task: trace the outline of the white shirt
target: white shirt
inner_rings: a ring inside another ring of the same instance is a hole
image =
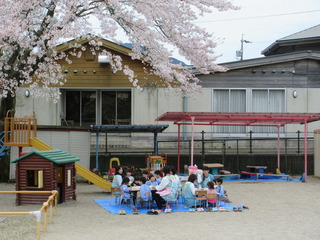
[[[160,185],[156,186],[156,190],[160,190],[158,191],[165,189],[167,185],[168,185],[170,181],[168,177],[168,176],[164,177],[163,177],[161,181]]]
[[[190,184],[190,189],[193,195],[195,195],[195,187],[193,183]]]

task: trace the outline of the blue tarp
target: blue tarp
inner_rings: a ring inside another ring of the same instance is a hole
[[[114,214],[118,214],[120,210],[124,210],[128,214],[132,214],[132,212],[131,205],[123,204],[116,204],[115,199],[116,198],[106,198],[104,199],[93,199],[93,200],[106,210],[111,213]],[[180,198],[178,202],[178,206],[171,204],[172,211],[170,212],[188,212],[190,208],[185,208],[181,198]],[[148,207],[141,208],[138,204],[138,210],[142,213],[146,213],[149,211]],[[234,206],[229,204],[228,204],[220,206],[223,207],[229,210],[233,210]],[[156,209],[156,206],[154,202],[150,209]],[[217,207],[216,210],[218,209]]]

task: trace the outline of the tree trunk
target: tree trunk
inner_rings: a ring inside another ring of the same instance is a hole
[[[15,113],[15,109],[16,97],[14,96],[15,97],[8,96],[7,98],[3,98],[1,99],[0,108],[0,132],[3,132],[4,130],[4,119],[6,116],[7,111],[11,110],[11,116],[13,117]],[[3,157],[0,161],[0,182],[6,182],[9,180],[10,160],[10,151],[8,151],[7,155]]]

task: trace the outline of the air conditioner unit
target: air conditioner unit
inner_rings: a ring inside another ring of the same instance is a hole
[[[105,55],[99,55],[98,58],[98,63],[103,64],[109,64],[111,61],[109,56]]]

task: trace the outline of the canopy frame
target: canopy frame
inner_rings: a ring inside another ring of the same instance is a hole
[[[99,160],[98,162],[99,156],[98,146],[99,144],[99,133],[106,133],[106,146],[107,144],[107,133],[130,133],[134,132],[141,133],[153,133],[154,135],[154,149],[153,153],[157,155],[158,153],[158,148],[157,141],[158,133],[162,133],[165,129],[169,127],[169,125],[91,125],[91,132],[95,132],[96,134],[96,169],[99,169]]]
[[[278,144],[277,161],[279,171],[280,169],[280,127],[283,127],[288,124],[304,124],[304,168],[305,182],[307,182],[307,143],[307,124],[313,122],[320,120],[320,113],[267,113],[245,112],[166,112],[154,120],[157,121],[171,121],[178,126],[178,159],[177,157],[178,165],[178,171],[180,168],[180,125],[191,125],[191,165],[193,165],[194,143],[194,125],[228,126],[252,126],[273,127],[277,127],[278,133]]]

